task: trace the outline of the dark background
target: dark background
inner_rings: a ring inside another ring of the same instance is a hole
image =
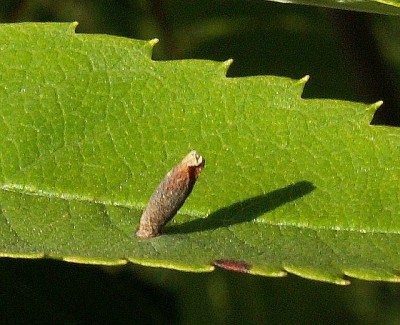
[[[334,98],[372,103],[382,99],[385,103],[375,115],[372,124],[400,125],[400,18],[261,1],[230,0],[176,1],[114,0],[86,1],[68,0],[64,1],[36,0],[15,1],[3,0],[0,5],[0,22],[41,21],[79,21],[78,33],[104,33],[142,39],[160,38],[160,42],[155,48],[153,58],[157,60],[198,58],[217,60],[235,59],[228,73],[228,77],[269,74],[294,78],[310,75],[303,98]],[[367,282],[352,279],[352,285],[344,287],[307,280],[290,275],[284,278],[267,278],[218,270],[211,273],[195,274],[130,265],[115,267],[104,267],[73,264],[50,260],[25,260],[1,258],[0,263],[0,324],[85,324],[89,323],[146,324],[150,323],[223,324],[400,324],[400,287],[396,284]]]

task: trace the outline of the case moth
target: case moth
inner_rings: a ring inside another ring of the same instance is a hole
[[[140,219],[139,229],[136,233],[137,237],[146,239],[155,237],[160,235],[164,226],[174,217],[192,191],[196,181],[205,165],[205,159],[195,151],[191,151],[183,160],[170,171],[166,175],[152,195]]]

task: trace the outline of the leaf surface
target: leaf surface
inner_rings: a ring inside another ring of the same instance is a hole
[[[400,243],[400,204],[398,187],[400,171],[400,132],[397,128],[370,126],[369,122],[379,103],[371,105],[334,100],[302,99],[301,95],[306,79],[296,80],[270,76],[225,78],[230,63],[194,60],[172,61],[152,61],[151,54],[155,41],[146,42],[104,35],[74,34],[76,24],[20,24],[0,26],[0,101],[0,209],[0,255],[35,258],[44,256],[82,263],[113,264],[130,262],[197,272],[213,270],[214,265],[255,274],[281,276],[287,271],[309,278],[344,284],[343,275],[372,280],[399,281],[400,258],[397,248]],[[206,166],[192,194],[162,236],[149,240],[138,240],[134,235],[141,213],[154,189],[168,171],[194,148],[206,158]]]

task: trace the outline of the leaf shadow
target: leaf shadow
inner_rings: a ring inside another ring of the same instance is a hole
[[[196,219],[182,224],[167,226],[164,231],[165,234],[184,234],[216,229],[254,220],[261,215],[271,211],[285,204],[300,198],[312,192],[316,188],[311,182],[305,181],[301,181],[262,195],[257,196],[241,201],[220,209],[212,213],[206,218]]]

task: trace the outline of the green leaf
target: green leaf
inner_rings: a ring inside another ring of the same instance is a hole
[[[269,1],[300,4],[307,5],[311,5],[315,6],[358,11],[362,11],[367,12],[384,14],[393,15],[400,15],[400,0],[321,0],[269,0]]]
[[[102,35],[74,34],[75,24],[58,24],[17,24],[0,26],[0,46],[2,58],[0,65],[0,184],[0,251],[2,256],[35,258],[44,256],[82,263],[115,264],[130,262],[196,272],[213,270],[214,265],[260,275],[281,276],[287,271],[304,277],[344,284],[343,275],[372,280],[399,281],[400,205],[398,185],[400,173],[400,131],[396,128],[368,125],[379,103],[370,105],[334,100],[300,99],[307,77],[299,80],[268,76],[237,78],[225,78],[230,63],[194,60],[155,62],[150,57],[154,41],[147,42]],[[191,196],[162,236],[148,240],[138,240],[134,235],[141,213],[154,189],[168,171],[192,149],[197,149],[206,159],[206,166]]]

